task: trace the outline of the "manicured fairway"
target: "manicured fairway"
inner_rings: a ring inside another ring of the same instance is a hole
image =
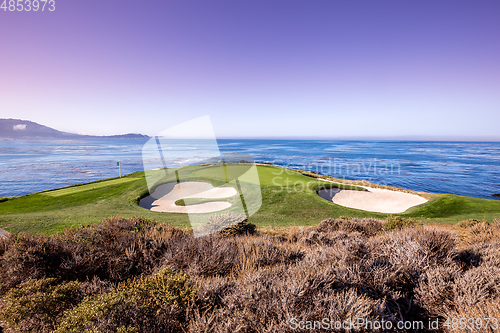
[[[186,214],[163,213],[153,212],[139,207],[138,202],[140,198],[149,195],[144,172],[137,172],[127,176],[37,193],[11,199],[0,203],[0,228],[13,232],[38,232],[53,233],[67,227],[97,223],[106,217],[115,216],[129,217],[138,216],[183,227],[189,227],[189,221]],[[258,166],[262,197],[262,207],[249,220],[256,225],[277,227],[316,224],[324,218],[344,216],[359,217],[376,217],[385,218],[387,214],[373,213],[344,207],[328,202],[317,195],[316,190],[320,184],[331,184],[303,175],[299,172],[271,166]],[[500,218],[500,201],[474,198],[443,194],[428,194],[431,199],[428,203],[411,208],[404,213],[396,215],[415,217],[426,223],[436,223],[443,222],[452,223],[471,218],[492,221],[496,218]],[[220,166],[209,167],[202,170],[198,167],[183,169],[184,180],[198,180],[207,181],[218,187],[224,182],[220,179]],[[241,165],[233,165],[229,170],[228,174],[244,171],[249,166]],[[175,181],[175,174],[171,173],[166,180]]]
[[[51,190],[42,192],[40,193],[46,195],[53,197],[58,197],[64,195],[93,190],[118,184],[126,183],[137,180],[140,178],[130,177],[122,178],[111,180],[94,183],[92,183],[55,190]]]

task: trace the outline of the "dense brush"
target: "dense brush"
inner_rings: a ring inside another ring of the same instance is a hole
[[[461,242],[452,232],[415,225],[402,226],[389,231],[382,219],[326,219],[316,226],[298,229],[283,236],[255,234],[252,227],[240,226],[228,232],[217,232],[196,239],[192,232],[136,218],[130,219],[110,218],[100,224],[69,230],[53,236],[17,234],[0,241],[0,323],[6,332],[53,331],[76,332],[84,330],[95,332],[247,332],[294,332],[292,321],[338,321],[363,319],[391,321],[395,325],[400,320],[423,321],[426,325],[429,318],[449,319],[467,317],[500,317],[500,261],[499,222],[492,225],[470,221],[463,224],[470,236]]]

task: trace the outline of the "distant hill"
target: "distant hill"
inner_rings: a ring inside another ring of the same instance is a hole
[[[98,136],[82,135],[60,131],[31,121],[16,119],[0,119],[0,138],[43,138],[47,139],[51,138],[56,139],[89,138],[121,138],[125,139],[148,138],[149,136],[140,134],[128,133],[130,134],[107,136]]]

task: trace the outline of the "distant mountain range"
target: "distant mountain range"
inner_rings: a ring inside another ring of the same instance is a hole
[[[133,139],[150,138],[146,135],[132,133],[120,135],[104,136],[100,136],[82,135],[60,131],[31,121],[16,119],[0,119],[0,138],[28,138],[61,139],[90,138],[114,138]]]

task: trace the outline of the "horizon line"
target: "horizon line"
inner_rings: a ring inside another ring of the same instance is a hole
[[[223,136],[217,137],[217,139],[230,140],[238,139],[241,140],[316,140],[360,141],[408,141],[423,142],[428,141],[451,142],[500,142],[500,136],[452,136],[454,135],[446,136],[431,136],[416,135],[412,136],[348,136],[336,137],[314,136],[263,136],[259,137],[253,136],[244,136],[240,137],[230,136]]]

